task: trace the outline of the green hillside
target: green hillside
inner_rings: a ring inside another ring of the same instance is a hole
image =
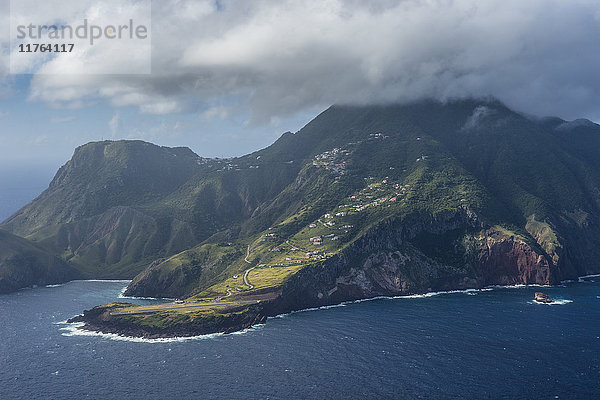
[[[61,283],[78,277],[79,275],[73,268],[63,261],[25,239],[12,235],[6,231],[0,230],[0,294],[17,290],[21,288],[28,287],[35,285],[44,285]]]
[[[205,159],[184,148],[169,149],[138,141],[104,142],[86,144],[76,150],[72,159],[60,169],[48,189],[32,202],[5,221],[1,226],[6,230],[36,242],[77,266],[84,276],[98,278],[132,278],[156,259],[172,255],[194,246],[214,234],[248,218],[261,203],[275,195],[292,180],[296,172],[293,165],[285,164],[276,168],[249,169],[250,160]]]
[[[250,308],[255,317],[294,309],[382,295],[396,295],[498,284],[550,284],[599,271],[600,227],[600,127],[588,121],[567,122],[556,118],[537,119],[514,112],[496,100],[467,100],[444,103],[428,101],[406,105],[366,106],[332,106],[296,133],[286,133],[270,147],[243,157],[228,159],[203,159],[187,149],[169,149],[141,142],[102,142],[83,145],[57,175],[47,191],[2,224],[2,228],[29,239],[76,266],[83,276],[134,278],[127,295],[181,297],[192,304],[234,302],[239,306],[259,302]],[[207,311],[187,307],[186,319],[204,318]],[[211,310],[227,320],[230,309]],[[128,317],[128,323],[137,323],[136,317]]]

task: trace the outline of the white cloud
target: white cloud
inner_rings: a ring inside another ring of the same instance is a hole
[[[206,105],[236,99],[237,106],[248,107],[254,123],[270,121],[305,110],[334,103],[371,103],[412,100],[424,97],[496,96],[510,105],[530,113],[600,118],[600,81],[596,78],[600,65],[600,52],[597,44],[600,39],[600,5],[597,1],[523,0],[419,0],[362,2],[357,0],[289,0],[219,1],[163,0],[153,3],[152,40],[153,58],[152,75],[36,75],[31,82],[30,98],[59,105],[82,106],[101,100],[117,107],[134,106],[144,113],[163,114],[203,110],[205,116],[218,116],[219,112]],[[89,54],[82,65],[90,61],[99,67],[111,62],[130,63],[135,54]],[[63,59],[57,59],[41,67],[40,73],[78,67]],[[47,12],[42,7],[34,13]]]
[[[111,137],[115,138],[119,132],[120,122],[120,116],[118,112],[116,112],[108,123],[109,129],[111,133]]]
[[[489,107],[485,106],[477,106],[474,110],[471,116],[467,120],[461,129],[468,130],[474,129],[481,125],[486,118],[495,114],[495,110]]]
[[[12,0],[10,16],[11,30],[11,47],[10,68],[12,73],[30,73],[60,75],[73,74],[136,74],[151,73],[151,0],[48,0],[42,3],[37,0]],[[34,46],[48,43],[58,46],[64,44],[69,51],[32,51],[22,52],[20,45]],[[53,38],[47,27],[56,27]],[[67,25],[68,29],[63,29],[63,25]],[[138,36],[138,28],[142,30]]]
[[[147,102],[140,105],[140,111],[144,113],[161,115],[162,114],[168,114],[175,113],[181,111],[181,105],[177,101],[173,100],[167,100],[163,101]]]
[[[48,135],[41,135],[33,138],[32,143],[33,145],[40,146],[46,145],[49,141],[49,139]]]
[[[216,118],[223,120],[227,118],[230,114],[231,111],[230,108],[222,106],[213,106],[208,108],[203,112],[201,113],[201,117],[208,120]]]

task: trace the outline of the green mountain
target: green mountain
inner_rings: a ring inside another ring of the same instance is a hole
[[[84,276],[98,278],[132,278],[156,259],[173,255],[194,246],[219,231],[248,218],[255,208],[267,198],[281,190],[294,174],[293,168],[241,172],[237,175],[229,160],[202,159],[187,148],[170,149],[138,141],[106,142],[86,144],[76,150],[71,160],[61,168],[47,190],[36,199],[5,221],[1,226],[8,231],[36,242],[75,265]],[[227,168],[229,173],[216,172]]]
[[[76,278],[80,275],[67,263],[36,245],[22,238],[13,235],[0,229],[0,294],[14,291],[18,289],[35,285],[40,285],[57,284]]]
[[[537,119],[514,112],[495,100],[470,100],[445,103],[425,101],[408,105],[330,107],[296,134],[286,133],[270,147],[246,156],[232,159],[206,159],[186,149],[171,149],[140,142],[101,142],[81,146],[41,196],[3,223],[1,228],[31,240],[70,263],[85,277],[134,278],[126,294],[186,298],[187,308],[151,311],[120,304],[95,310],[94,318],[102,316],[101,328],[117,331],[125,326],[139,334],[195,333],[243,326],[279,312],[361,298],[501,284],[549,284],[600,271],[600,126],[584,120],[569,122],[556,118]]]

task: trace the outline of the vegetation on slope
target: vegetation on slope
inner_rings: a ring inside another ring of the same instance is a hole
[[[0,293],[5,293],[17,290],[21,288],[37,285],[44,285],[61,283],[79,276],[77,272],[69,265],[65,262],[25,239],[15,236],[5,231],[0,230]]]
[[[471,287],[494,283],[519,282],[547,283],[600,270],[600,208],[600,163],[597,156],[600,127],[591,123],[568,123],[555,118],[538,120],[517,114],[495,100],[470,100],[444,103],[429,101],[407,105],[331,107],[296,134],[286,133],[269,148],[235,159],[201,159],[188,149],[167,149],[140,142],[106,142],[84,145],[59,172],[47,191],[3,224],[4,228],[30,239],[72,263],[86,276],[129,277],[139,273],[128,290],[128,295],[181,297],[192,303],[263,301],[313,295],[321,302],[379,294],[406,293],[446,287]]]

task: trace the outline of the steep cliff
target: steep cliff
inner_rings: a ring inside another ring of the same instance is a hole
[[[384,296],[398,296],[459,289],[482,288],[493,285],[538,284],[547,285],[557,283],[558,266],[534,244],[530,244],[521,236],[500,227],[485,227],[476,216],[468,210],[460,209],[452,213],[447,212],[430,218],[412,218],[395,221],[387,221],[374,228],[334,257],[299,272],[291,277],[283,287],[281,296],[265,309],[269,315],[296,309],[335,304],[345,301]],[[443,243],[443,249],[435,248],[430,243]]]
[[[72,266],[33,243],[22,238],[12,235],[6,231],[0,230],[0,294],[17,290],[21,288],[27,287],[61,283],[81,276]]]

